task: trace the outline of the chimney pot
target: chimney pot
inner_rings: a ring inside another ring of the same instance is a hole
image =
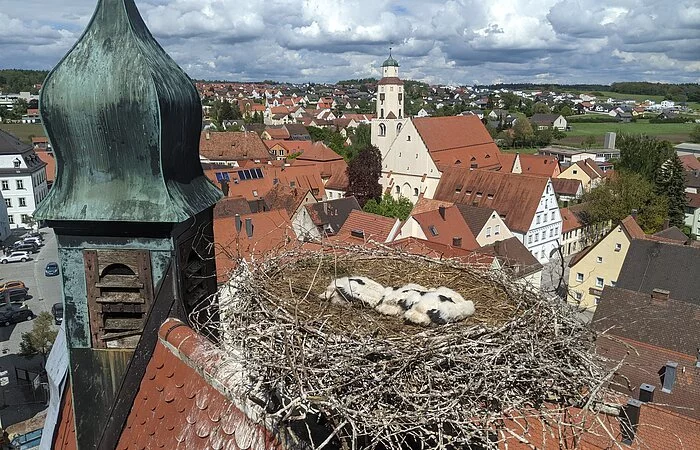
[[[640,386],[639,401],[645,403],[653,402],[655,386],[645,383]]]
[[[639,400],[633,399],[629,399],[623,410],[620,418],[621,424],[621,428],[623,440],[622,442],[627,445],[631,445],[635,437],[639,422],[640,409],[642,404]]]
[[[248,238],[252,238],[253,234],[253,229],[252,218],[246,218],[245,221],[246,233],[248,237]]]
[[[241,231],[242,225],[242,221],[240,215],[241,214],[235,214],[235,223],[236,231],[239,232]]]
[[[632,218],[636,221],[637,220],[638,210],[636,209],[632,209],[631,214]]]
[[[443,220],[445,220],[446,214],[446,207],[444,206],[439,206],[438,210],[440,215]]]
[[[453,246],[456,247],[461,247],[462,245],[462,238],[460,237],[453,237]]]
[[[651,295],[652,299],[657,300],[662,300],[664,301],[669,299],[670,297],[670,291],[658,288],[654,288],[652,291]]]
[[[206,140],[210,140],[210,132],[208,131],[206,131],[205,138],[206,136]]]
[[[663,376],[663,383],[662,392],[667,393],[671,393],[675,381],[678,363],[672,361],[668,361],[665,366]]]

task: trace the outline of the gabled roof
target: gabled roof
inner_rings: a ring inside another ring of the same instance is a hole
[[[325,188],[341,191],[347,191],[349,184],[349,180],[347,174],[347,163],[343,160],[326,164],[322,169],[323,171],[322,176],[326,176],[328,171],[329,176],[325,184]]]
[[[285,124],[284,127],[288,132],[289,135],[293,137],[294,136],[309,136],[309,133],[306,127],[302,124]]]
[[[469,250],[474,250],[480,247],[480,246],[457,205],[441,209],[431,210],[410,216],[417,222],[421,228],[428,241],[440,243],[446,245],[453,245],[454,238],[461,239],[461,248]]]
[[[455,204],[470,229],[473,235],[477,236],[485,226],[487,222],[495,212],[494,208],[487,207],[475,206],[463,204]]]
[[[371,240],[380,243],[385,243],[394,229],[397,225],[398,219],[365,212],[361,210],[352,210],[335,237],[334,240],[342,241],[348,244],[362,244]],[[362,238],[353,234],[359,234],[358,232],[362,233]]]
[[[587,158],[588,159],[577,161],[575,164],[583,170],[591,179],[595,179],[603,177],[603,172],[596,163],[593,159]]]
[[[700,170],[695,170],[691,171],[685,171],[685,183],[686,187],[700,188]]]
[[[283,140],[288,139],[290,135],[286,128],[282,127],[275,127],[269,126],[265,128],[265,132],[273,139],[279,139]]]
[[[471,251],[463,248],[455,247],[437,242],[433,242],[412,237],[402,239],[393,241],[387,245],[398,250],[411,254],[416,254],[438,259],[457,259],[462,263],[476,266],[478,268],[489,269],[495,258],[490,255],[486,255],[475,251]]]
[[[581,180],[573,179],[557,178],[552,178],[552,182],[553,188],[556,194],[559,195],[576,196],[580,191],[581,193],[582,185]]]
[[[477,250],[480,253],[496,256],[501,263],[503,267],[511,271],[518,278],[520,278],[542,270],[543,267],[527,248],[521,243],[517,237],[513,237],[502,241],[498,241],[490,245],[481,248]]]
[[[687,202],[687,206],[691,208],[700,208],[700,194],[686,193]]]
[[[305,161],[326,162],[343,160],[343,157],[336,153],[322,142],[318,141],[306,146],[302,152],[296,159],[301,161]],[[311,141],[302,141],[306,143]]]
[[[457,168],[446,169],[443,174],[434,195],[435,199],[465,204],[488,207],[495,209],[503,219],[510,230],[520,232],[527,232],[531,226],[533,218],[548,182],[548,178],[519,174],[515,174],[482,170],[472,170]]]
[[[353,210],[362,210],[355,196],[345,198],[329,200],[305,206],[313,223],[317,226],[322,227],[328,226],[332,229],[332,233],[337,233],[345,222]]]
[[[700,276],[698,276],[700,265],[700,248],[644,239],[645,240],[634,240],[629,249],[618,278],[616,287],[650,294],[656,288],[670,291],[671,298],[692,303],[700,307]]]
[[[677,242],[683,244],[689,240],[688,236],[683,233],[679,228],[675,226],[671,226],[652,235],[655,237],[659,237],[664,238],[668,240]]]
[[[552,177],[559,173],[559,162],[556,156],[549,156],[525,154],[517,154],[520,162],[522,174],[541,176]]]
[[[501,164],[499,159],[500,151],[486,129],[477,116],[449,116],[447,117],[435,117],[413,118],[412,121],[438,169],[442,171],[448,167],[456,165],[469,168],[474,164],[479,168],[499,168]]]
[[[56,174],[57,166],[55,155],[51,152],[46,151],[42,150],[36,150],[36,154],[46,165],[46,178],[48,182],[52,183],[55,179]]]
[[[535,114],[529,118],[530,122],[538,124],[542,124],[551,125],[562,115],[559,114]]]
[[[229,161],[255,159],[265,160],[271,158],[262,140],[258,134],[253,132],[215,132],[203,131],[200,138],[200,154],[210,160],[215,161]]]
[[[418,214],[429,211],[433,210],[437,210],[440,206],[449,207],[455,203],[446,201],[436,200],[420,196],[416,203],[415,203],[411,212],[411,215]]]
[[[247,199],[239,195],[234,197],[226,197],[217,202],[214,208],[214,218],[234,217],[236,214],[245,215],[252,213]]]

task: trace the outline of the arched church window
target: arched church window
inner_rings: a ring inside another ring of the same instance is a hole
[[[400,123],[398,124],[397,125],[397,133],[400,132],[401,128],[402,128],[402,124]]]
[[[384,117],[384,112],[383,107],[380,111],[380,119],[383,119]]]
[[[379,136],[385,136],[386,134],[386,125],[382,123],[380,124],[379,125]],[[383,109],[382,111],[382,118],[383,116]]]

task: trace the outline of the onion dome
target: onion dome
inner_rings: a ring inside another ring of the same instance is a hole
[[[99,0],[94,14],[86,30],[71,50],[49,74],[43,86],[40,99],[41,116],[57,159],[57,178],[47,197],[34,214],[38,219],[53,220],[180,223],[211,206],[221,197],[220,191],[204,177],[199,158],[199,141],[202,122],[201,101],[192,81],[165,52],[151,35],[132,0]]]

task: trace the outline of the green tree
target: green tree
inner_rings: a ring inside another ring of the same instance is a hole
[[[621,171],[613,177],[584,195],[582,199],[586,205],[582,215],[583,221],[587,224],[603,223],[609,221],[616,223],[628,216],[634,210],[638,211],[637,221],[642,229],[648,233],[654,233],[661,229],[668,213],[667,199],[656,194],[654,185],[639,174]]]
[[[515,122],[513,129],[514,145],[527,146],[531,145],[531,143],[534,137],[534,132],[531,124],[529,120],[524,117],[519,117]]]
[[[620,159],[615,168],[637,173],[641,175],[647,180],[651,182],[655,181],[657,173],[661,166],[672,157],[674,150],[671,144],[667,141],[661,141],[653,137],[645,135],[635,135],[623,134],[617,137],[617,146],[620,150]]]
[[[563,105],[559,111],[559,112],[562,116],[567,117],[573,115],[573,113],[571,109],[568,105]]]
[[[545,103],[541,102],[538,102],[533,105],[533,113],[536,114],[551,114],[551,110],[549,106]]]
[[[226,101],[223,101],[218,111],[217,122],[221,123],[225,120],[235,120],[233,109],[230,102]]]
[[[53,326],[54,319],[50,313],[46,312],[42,312],[34,319],[32,331],[22,333],[20,345],[20,354],[29,357],[40,353],[43,358],[45,364],[46,358],[56,338],[58,331]]]
[[[379,203],[374,199],[368,200],[363,209],[366,212],[372,213],[388,217],[397,218],[403,221],[407,219],[413,208],[412,202],[407,197],[400,196],[398,200],[394,199],[390,194],[384,194],[384,195]]]
[[[690,135],[691,142],[698,143],[700,143],[700,125],[696,125],[691,132]]]
[[[381,200],[382,189],[379,180],[381,176],[381,151],[375,146],[368,146],[360,151],[355,159],[349,162],[347,170],[348,180],[348,189],[347,196],[355,196],[362,208],[370,199]]]
[[[668,209],[668,216],[670,225],[675,226],[682,229],[685,221],[685,210],[687,206],[687,199],[685,191],[685,185],[684,166],[678,155],[674,152],[672,157],[658,169],[655,182],[657,194],[663,196],[667,199]]]

